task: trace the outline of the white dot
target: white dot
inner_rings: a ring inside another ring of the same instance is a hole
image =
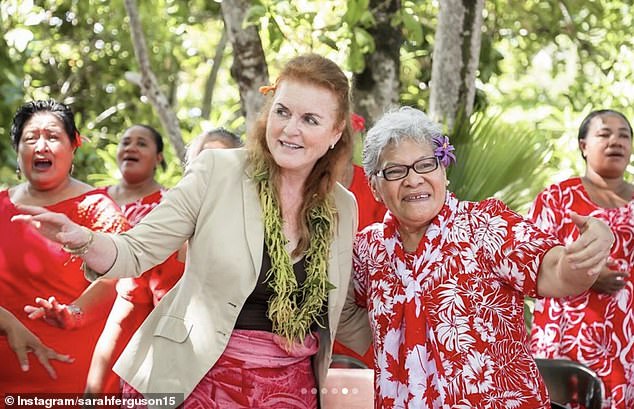
[[[316,388],[312,388],[311,390],[311,394],[316,395],[318,391]]]
[[[344,388],[346,387],[342,388],[341,392],[343,395],[347,395],[349,391],[348,388]]]
[[[321,393],[323,394],[327,394],[328,393],[328,389],[324,387],[324,388],[321,389]]]
[[[301,390],[301,394],[304,395],[308,393],[306,392],[308,392],[306,388],[302,388]]]
[[[338,389],[336,388],[332,388],[331,390],[331,394],[335,394],[335,396],[338,392]]]
[[[352,394],[358,394],[359,392],[358,388],[354,387],[356,388],[352,388]]]

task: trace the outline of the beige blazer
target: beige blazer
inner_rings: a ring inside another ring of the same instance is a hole
[[[242,149],[228,150],[205,150],[193,164],[180,183],[169,191],[160,204],[132,229],[120,235],[112,235],[118,252],[115,263],[103,277],[108,278],[138,276],[144,271],[161,262],[188,241],[187,259],[183,277],[156,307],[135,334],[114,367],[115,372],[141,393],[180,393],[187,397],[224,351],[242,306],[255,287],[262,262],[264,235],[260,204],[255,184],[245,175],[246,151]],[[349,289],[353,238],[357,228],[356,203],[351,193],[337,184],[334,194],[338,215],[336,232],[331,248],[328,273],[329,280],[337,287],[329,292],[327,328],[320,330],[320,348],[314,360],[314,367],[318,385],[322,385],[330,362],[332,345],[335,335],[356,351],[364,353],[369,345],[370,337],[367,313],[354,306]],[[87,277],[94,280],[98,276],[88,270]],[[182,403],[178,398],[170,408]],[[342,317],[343,304],[348,305]],[[343,325],[336,330],[341,318]]]

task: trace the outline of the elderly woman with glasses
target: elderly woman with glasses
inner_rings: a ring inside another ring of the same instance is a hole
[[[461,201],[447,190],[446,168],[454,159],[453,148],[438,126],[419,110],[405,107],[384,115],[367,134],[364,147],[364,167],[375,196],[389,208],[382,224],[371,225],[357,235],[353,252],[353,262],[356,303],[368,311],[374,339],[375,359],[375,404],[377,408],[426,408],[519,407],[550,408],[547,391],[530,353],[523,312],[523,296],[558,297],[580,293],[591,286],[605,263],[614,238],[606,223],[571,212],[569,216],[582,234],[575,242],[563,248],[555,237],[545,233],[495,199],[473,202]]]

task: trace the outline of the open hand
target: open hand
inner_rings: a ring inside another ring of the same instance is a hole
[[[7,335],[8,342],[10,346],[16,354],[20,363],[21,369],[25,372],[29,370],[29,365],[28,352],[33,352],[42,366],[44,367],[52,379],[57,379],[56,373],[49,360],[57,360],[63,362],[70,363],[75,360],[68,355],[60,354],[42,343],[39,338],[35,335],[15,318],[7,327],[5,331]]]
[[[88,241],[86,229],[70,220],[65,214],[52,212],[47,209],[42,207],[17,204],[16,207],[22,214],[15,215],[11,218],[11,222],[20,221],[28,222],[35,228],[45,237],[52,241],[57,242],[70,248],[77,248],[83,246]]]
[[[24,306],[24,311],[27,313],[29,318],[34,320],[41,319],[53,326],[65,329],[73,329],[82,326],[83,322],[83,314],[80,308],[76,306],[59,303],[53,295],[48,300],[43,298],[37,297],[35,301],[36,306],[28,305]]]
[[[583,216],[571,211],[569,216],[579,229],[581,233],[578,239],[566,247],[566,256],[572,268],[576,269],[587,270],[589,275],[596,275],[600,273],[606,264],[614,239],[613,233],[605,222],[589,216]]]

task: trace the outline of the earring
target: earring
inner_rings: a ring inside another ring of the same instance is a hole
[[[22,173],[20,168],[19,165],[16,167],[16,171],[15,171],[17,179],[20,180],[22,179]]]
[[[330,150],[334,149],[335,145],[335,143],[334,142],[331,146],[330,144]]]
[[[446,180],[446,186],[448,187],[450,184],[450,180]]]
[[[71,166],[69,174],[72,175],[74,172],[74,163],[72,163]]]

